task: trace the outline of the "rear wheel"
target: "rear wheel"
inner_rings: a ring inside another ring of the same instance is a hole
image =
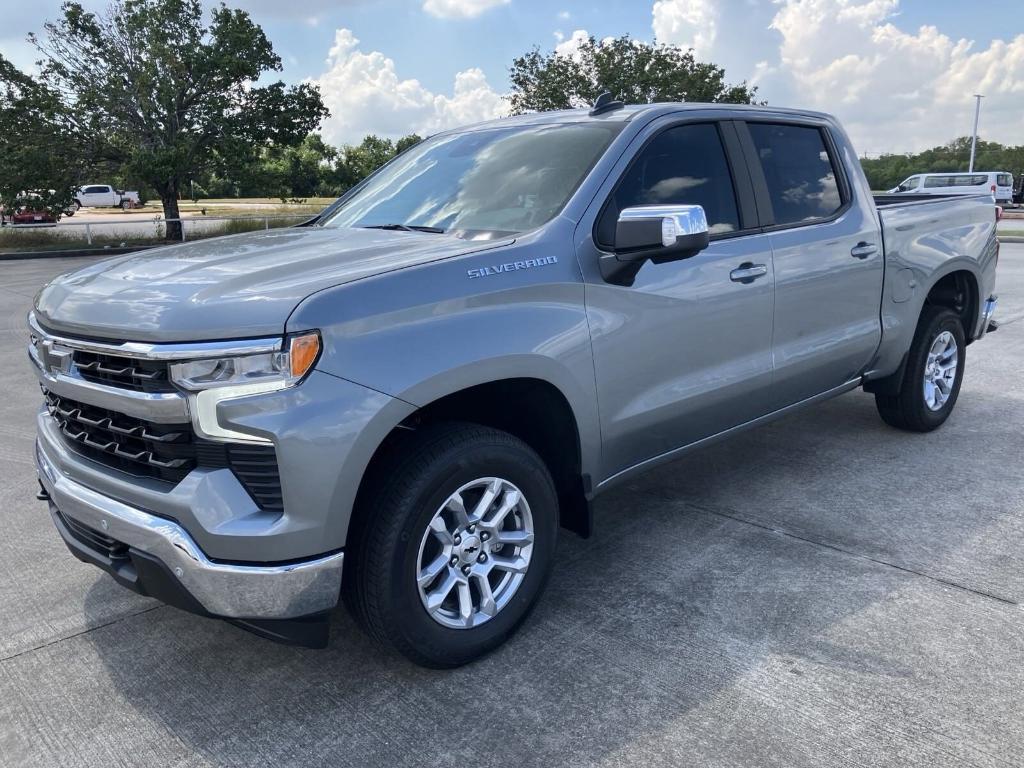
[[[925,306],[910,350],[899,395],[876,394],[876,405],[883,420],[891,426],[910,431],[926,432],[937,428],[949,417],[957,400],[964,372],[966,344],[961,319],[952,309],[935,306]]]
[[[388,643],[415,662],[429,667],[454,667],[473,660],[502,644],[526,618],[543,588],[551,568],[558,527],[557,495],[547,467],[531,448],[510,434],[477,425],[447,423],[425,427],[406,440],[384,464],[360,503],[346,560],[345,597],[360,623],[376,638]]]

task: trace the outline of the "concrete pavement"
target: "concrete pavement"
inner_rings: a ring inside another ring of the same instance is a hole
[[[453,672],[425,671],[375,647],[339,608],[326,651],[289,649],[133,595],[66,552],[35,492],[31,452],[38,391],[24,358],[25,315],[35,291],[50,276],[84,262],[50,260],[0,263],[0,348],[8,362],[0,372],[0,655],[0,764],[15,766],[94,765],[571,766],[1013,766],[1024,751],[1024,489],[1020,467],[1024,444],[1024,245],[1004,245],[999,269],[1000,331],[968,349],[964,388],[954,414],[942,430],[926,435],[903,434],[881,424],[870,396],[856,392],[728,441],[660,469],[599,500],[595,536],[586,542],[565,533],[548,591],[523,631],[490,658]]]

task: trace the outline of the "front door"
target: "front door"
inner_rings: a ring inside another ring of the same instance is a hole
[[[594,203],[601,207],[591,239],[581,246],[581,259],[592,264],[611,244],[619,211],[630,206],[656,204],[698,204],[704,207],[712,235],[710,247],[690,259],[657,264],[646,262],[630,286],[608,284],[587,269],[586,302],[592,340],[602,432],[604,479],[625,469],[764,414],[772,380],[771,337],[774,275],[768,237],[758,232],[755,212],[738,203],[736,183],[750,185],[745,170],[727,158],[723,142],[731,126],[707,122],[652,128],[636,140],[647,143],[624,172],[610,196]]]

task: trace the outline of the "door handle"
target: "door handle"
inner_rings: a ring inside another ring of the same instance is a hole
[[[750,262],[744,262],[738,268],[734,269],[730,272],[730,281],[748,284],[761,277],[765,276],[768,272],[767,266],[763,264],[754,264]]]
[[[876,245],[862,241],[852,248],[851,252],[851,256],[858,259],[866,259],[878,252]]]

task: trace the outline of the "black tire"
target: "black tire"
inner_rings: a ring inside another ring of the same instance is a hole
[[[80,210],[82,206],[82,205],[79,200],[75,200],[74,204],[76,212]]]
[[[966,343],[964,330],[959,315],[952,310],[944,307],[925,305],[909,353],[899,394],[895,395],[875,394],[876,406],[883,420],[891,426],[907,431],[924,432],[932,431],[944,423],[954,408],[959,394],[966,363]],[[936,339],[944,332],[949,332],[955,340],[958,358],[956,372],[949,395],[942,407],[936,410],[931,409],[925,399],[924,384],[929,352]]]
[[[380,464],[360,498],[350,531],[343,583],[344,599],[360,624],[376,639],[390,645],[415,663],[432,668],[451,668],[473,661],[504,643],[525,620],[543,589],[550,573],[558,530],[558,500],[548,467],[528,445],[508,433],[474,424],[444,423],[424,427],[397,444]],[[451,494],[476,479],[499,477],[515,484],[527,501],[533,524],[534,538],[528,567],[517,589],[497,614],[470,628],[450,628],[434,620],[424,605],[415,578],[420,568],[420,546],[428,525]]]

